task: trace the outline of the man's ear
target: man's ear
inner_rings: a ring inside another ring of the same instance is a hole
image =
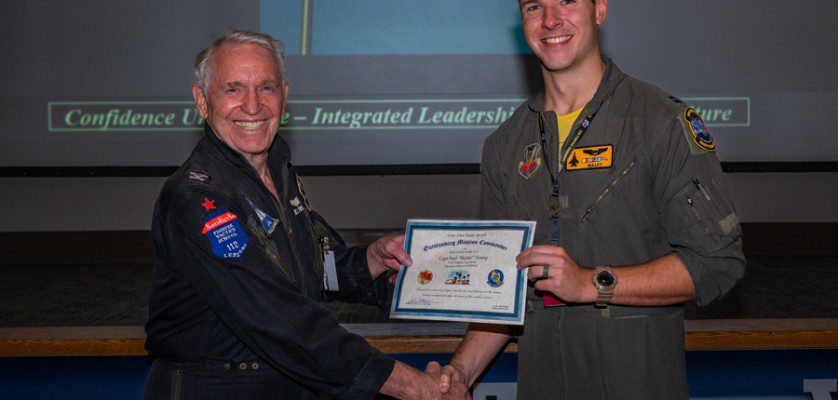
[[[290,87],[287,81],[282,89],[282,92],[283,90],[281,102],[280,115],[283,115],[285,111],[285,108],[290,91]]]
[[[607,0],[596,0],[595,7],[596,17],[596,21],[597,25],[602,26],[605,22],[607,14],[608,2]]]
[[[206,121],[208,114],[207,100],[201,88],[196,85],[192,85],[192,90],[193,98],[198,109],[199,115]]]

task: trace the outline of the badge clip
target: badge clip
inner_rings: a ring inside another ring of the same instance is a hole
[[[324,287],[326,291],[330,291],[334,292],[339,291],[339,287],[336,267],[334,250],[331,247],[329,239],[327,237],[323,237],[320,241],[323,257],[323,263],[324,267],[323,276]]]

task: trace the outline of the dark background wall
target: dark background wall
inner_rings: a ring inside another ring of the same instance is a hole
[[[164,177],[118,177],[120,168],[141,166],[174,167],[184,159],[199,135],[194,125],[88,129],[68,125],[66,114],[75,107],[85,112],[121,111],[182,112],[190,107],[191,63],[196,52],[229,27],[262,30],[287,40],[292,91],[290,114],[296,117],[280,132],[291,142],[297,165],[473,164],[478,162],[481,142],[495,124],[419,124],[316,127],[311,123],[315,108],[366,111],[427,106],[448,110],[512,107],[539,87],[538,67],[520,38],[516,6],[512,0],[406,1],[397,2],[316,0],[208,1],[125,1],[53,2],[40,0],[7,4],[0,18],[2,69],[6,77],[0,83],[0,170],[0,232],[149,230],[152,206]],[[730,111],[726,120],[707,121],[719,144],[719,157],[726,162],[835,164],[838,141],[830,114],[838,103],[838,53],[838,33],[831,18],[838,13],[835,1],[702,1],[612,1],[603,34],[604,50],[627,72],[660,86],[706,110]],[[350,176],[309,176],[304,179],[314,205],[338,228],[398,229],[410,217],[476,218],[479,176],[471,174]],[[787,172],[726,174],[743,222],[838,222],[838,173],[834,172]],[[67,166],[115,167],[107,177],[23,177],[37,167],[52,167],[57,174]]]

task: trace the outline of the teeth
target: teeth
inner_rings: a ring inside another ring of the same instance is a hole
[[[239,127],[250,130],[256,129],[260,127],[266,123],[267,122],[263,120],[261,121],[255,121],[251,122],[247,121],[236,121],[235,124]]]
[[[553,37],[545,39],[545,42],[549,44],[556,44],[565,42],[571,38],[571,35],[564,35],[566,36],[554,37]]]

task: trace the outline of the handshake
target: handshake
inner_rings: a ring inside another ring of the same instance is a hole
[[[472,399],[469,389],[471,382],[467,382],[464,374],[458,369],[450,365],[442,367],[436,362],[430,362],[423,373],[402,363],[397,362],[390,377],[381,389],[381,393],[400,399]]]

